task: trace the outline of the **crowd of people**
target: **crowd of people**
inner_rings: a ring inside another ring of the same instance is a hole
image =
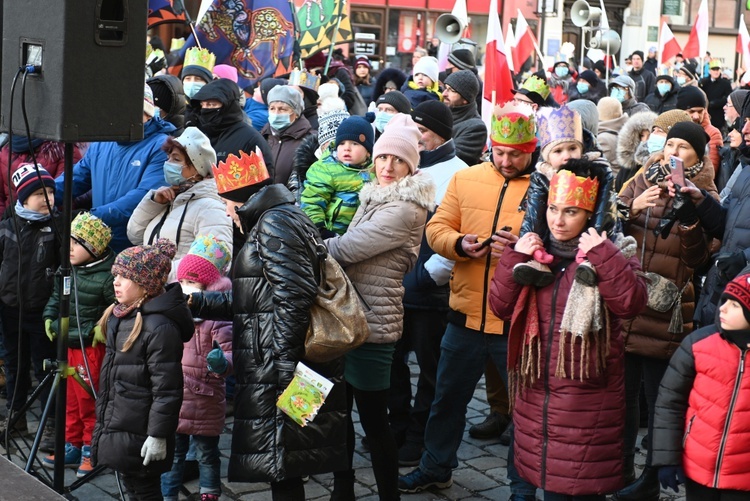
[[[197,461],[202,501],[221,497],[219,440],[227,413],[235,414],[227,481],[270,482],[273,500],[304,500],[306,476],[333,472],[332,501],[355,500],[353,407],[356,403],[380,500],[451,485],[470,400],[484,374],[490,412],[469,434],[508,445],[507,470],[513,500],[534,500],[540,487],[546,501],[658,500],[661,486],[685,486],[688,500],[740,500],[750,496],[746,456],[750,443],[742,417],[750,408],[747,352],[750,348],[750,170],[750,96],[722,76],[720,60],[710,59],[703,79],[692,62],[680,61],[662,75],[652,53],[633,52],[628,72],[598,63],[578,67],[560,53],[551,67],[520,80],[511,100],[494,107],[488,128],[479,113],[483,84],[473,51],[461,48],[449,54],[445,71],[424,49],[415,50],[410,74],[391,67],[375,75],[367,56],[350,61],[338,53],[328,65],[321,52],[304,62],[321,81],[314,89],[271,77],[242,90],[233,67],[218,64],[207,49],[189,48],[179,77],[148,69],[143,102],[144,140],[75,145],[73,174],[74,220],[62,222],[62,144],[18,135],[1,150],[0,307],[7,415],[0,425],[1,437],[29,433],[23,407],[31,387],[30,372],[42,381],[44,358],[54,358],[62,291],[55,277],[62,262],[62,225],[70,223],[72,279],[68,358],[85,385],[70,384],[66,400],[64,464],[83,478],[98,464],[116,470],[131,500],[177,500],[188,462]],[[358,295],[369,327],[365,343],[334,360],[318,363],[305,358],[305,341],[319,284],[321,248],[341,265]],[[318,415],[303,427],[276,406],[301,362],[334,384]],[[634,461],[640,423],[648,425],[646,469],[637,478]],[[39,441],[42,453],[54,452],[53,415]],[[420,375],[413,396],[408,358],[414,351]],[[45,466],[55,465],[54,453],[41,458]],[[416,467],[400,477],[398,466]]]

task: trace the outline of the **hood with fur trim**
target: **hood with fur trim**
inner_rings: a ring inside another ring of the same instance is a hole
[[[435,207],[435,197],[436,187],[434,182],[429,175],[418,171],[417,173],[405,177],[396,183],[385,186],[381,186],[375,183],[366,183],[359,194],[360,201],[364,206],[369,203],[380,204],[395,201],[400,201],[411,202],[429,211],[433,211]]]
[[[624,168],[631,168],[636,164],[640,165],[636,159],[636,150],[641,142],[640,135],[642,130],[646,130],[651,131],[654,121],[657,117],[657,114],[650,112],[641,112],[630,117],[620,131],[618,139],[617,150],[617,161],[620,166]]]

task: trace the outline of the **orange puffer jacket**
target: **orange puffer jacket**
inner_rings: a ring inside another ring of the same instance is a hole
[[[460,255],[457,250],[464,235],[476,233],[481,241],[505,226],[510,226],[512,233],[518,235],[525,212],[529,176],[536,164],[538,149],[532,157],[530,165],[522,175],[512,179],[505,179],[489,161],[460,171],[455,174],[439,207],[427,226],[426,235],[430,247],[442,256],[455,261],[450,281],[450,307],[449,320],[462,326],[485,333],[503,334],[503,322],[492,314],[488,306],[489,284],[498,261],[489,254],[482,258],[474,259]]]

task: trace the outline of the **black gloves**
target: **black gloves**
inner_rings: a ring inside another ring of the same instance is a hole
[[[721,278],[728,282],[737,276],[747,264],[747,261],[743,252],[739,251],[731,254],[722,254],[717,258],[716,265],[718,271]]]
[[[660,235],[664,240],[668,237],[674,224],[678,221],[685,226],[691,226],[699,220],[695,206],[689,196],[678,191],[674,198],[672,208],[664,216],[654,231],[655,234]]]
[[[686,479],[682,466],[676,465],[669,466],[663,466],[659,468],[658,475],[660,483],[664,489],[670,488],[677,492],[679,491],[679,485],[685,483]]]

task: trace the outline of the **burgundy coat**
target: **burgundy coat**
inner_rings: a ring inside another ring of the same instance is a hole
[[[645,280],[634,273],[640,268],[637,258],[626,259],[609,240],[588,251],[588,257],[597,271],[600,294],[610,312],[611,326],[610,347],[604,371],[597,377],[592,369],[590,378],[584,380],[555,377],[560,337],[559,327],[577,267],[575,262],[561,268],[558,260],[552,265],[557,277],[553,284],[537,290],[539,325],[541,339],[540,360],[541,377],[529,388],[522,388],[516,397],[513,415],[515,427],[515,465],[521,477],[544,490],[569,495],[587,495],[611,493],[622,487],[623,434],[625,413],[624,384],[624,346],[619,319],[635,316],[645,307],[647,296]],[[528,256],[508,248],[499,261],[491,286],[489,302],[493,312],[503,320],[510,320],[522,287],[512,279],[513,265],[530,260]],[[570,342],[562,348],[570,359]],[[594,360],[595,351],[592,345],[588,359]]]
[[[182,361],[184,384],[183,402],[180,411],[177,433],[206,436],[219,436],[224,429],[226,404],[225,377],[233,373],[232,356],[232,321],[195,320],[195,334],[184,346]],[[208,371],[206,357],[213,348],[214,339],[218,342],[228,361],[227,371],[220,375]],[[210,290],[231,290],[231,284],[229,279],[223,278]]]

